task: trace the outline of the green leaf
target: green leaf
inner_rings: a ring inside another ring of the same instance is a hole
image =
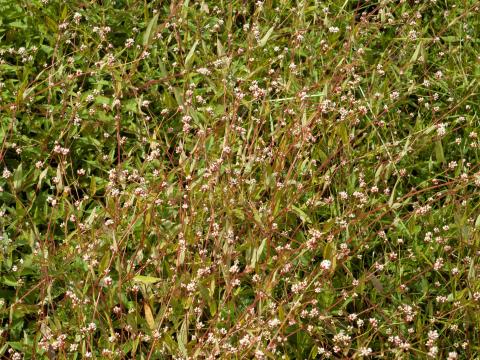
[[[23,171],[22,164],[20,164],[16,170],[14,175],[13,182],[14,189],[18,191],[20,189],[22,181],[23,175]]]
[[[14,287],[18,286],[18,282],[15,280],[13,276],[11,276],[7,275],[7,276],[2,277],[2,283],[8,286]]]
[[[143,45],[145,46],[150,42],[152,35],[152,31],[154,27],[156,28],[157,23],[159,15],[158,12],[150,21],[145,32],[143,36]]]
[[[394,203],[396,191],[397,185],[399,184],[400,180],[400,178],[397,178],[396,182],[390,196],[388,203],[389,207],[392,207]]]
[[[264,238],[258,248],[254,249],[253,253],[252,254],[251,264],[250,264],[252,268],[254,268],[264,250],[266,243],[267,238]]]
[[[155,327],[155,323],[153,315],[152,310],[149,304],[145,301],[144,304],[144,309],[145,319],[150,329],[153,330]]]
[[[19,21],[15,21],[8,24],[11,27],[25,29],[27,29],[27,24],[23,23],[25,22]]]
[[[442,162],[440,163],[445,163],[445,160],[443,148],[441,140],[437,140],[435,143],[435,153],[437,161]]]
[[[302,222],[311,223],[313,223],[312,222],[308,215],[302,210],[296,206],[294,205],[292,205],[292,207],[293,211],[297,214],[302,221]]]
[[[335,271],[337,255],[335,246],[332,242],[328,242],[325,246],[323,250],[323,258],[331,261],[331,272]]]
[[[139,282],[145,284],[153,284],[158,282],[162,280],[163,279],[155,277],[149,276],[136,275],[133,279],[135,282]]]
[[[475,222],[475,226],[476,228],[480,228],[480,215],[478,215],[476,220]]]
[[[185,59],[185,67],[186,69],[190,69],[194,59],[195,50],[197,46],[199,41],[197,40],[196,40],[188,53]]]
[[[58,182],[56,185],[57,189],[59,192],[63,191],[63,187],[64,187],[63,183],[63,179],[60,167],[57,167],[56,176],[59,181]]]
[[[269,29],[263,37],[264,38],[260,39],[259,44],[260,47],[264,47],[268,41],[274,30],[274,26],[273,26],[269,28]]]
[[[223,46],[219,39],[217,39],[217,53],[219,57],[223,56],[225,55],[225,51]]]
[[[416,62],[419,56],[421,48],[422,48],[422,42],[420,41],[417,46],[415,52],[414,52],[410,61],[412,63]]]
[[[90,186],[90,196],[94,196],[96,192],[96,183],[95,176],[93,176],[91,177]]]
[[[382,294],[384,292],[384,288],[382,284],[378,278],[373,274],[370,276],[370,280],[372,284],[377,291]]]
[[[183,355],[186,356],[188,355],[187,351],[186,346],[188,339],[188,319],[186,315],[185,317],[180,330],[177,335],[178,348]]]

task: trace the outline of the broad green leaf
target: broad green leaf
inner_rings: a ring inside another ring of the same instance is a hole
[[[310,223],[312,222],[308,215],[302,210],[296,206],[294,205],[292,205],[292,207],[293,211],[297,214],[302,221],[303,222]]]
[[[14,188],[18,191],[20,189],[22,182],[23,175],[23,171],[22,164],[20,164],[17,168],[14,175],[13,184]]]
[[[144,304],[144,312],[146,321],[150,329],[153,330],[155,329],[155,323],[153,315],[152,310],[149,304],[145,301]]]
[[[145,284],[153,284],[158,282],[162,280],[163,279],[155,277],[149,276],[138,275],[133,278],[133,279],[135,282],[139,282]]]
[[[260,47],[264,47],[267,43],[274,30],[274,26],[270,27],[264,36],[260,39],[259,44]]]
[[[91,176],[90,187],[90,196],[94,196],[96,192],[96,181],[95,176]]]
[[[187,351],[186,346],[188,339],[188,318],[186,315],[182,324],[180,330],[177,335],[177,339],[178,347],[180,351],[184,356],[188,355]]]
[[[196,48],[199,42],[200,41],[196,40],[191,48],[188,53],[185,59],[185,67],[187,70],[190,69],[193,62]]]
[[[150,41],[153,35],[152,32],[154,28],[156,28],[157,23],[159,15],[157,12],[150,21],[145,32],[143,36],[143,45],[146,46]]]
[[[443,149],[442,142],[441,140],[437,140],[435,143],[435,153],[437,161],[442,162],[440,163],[445,163],[445,158]]]

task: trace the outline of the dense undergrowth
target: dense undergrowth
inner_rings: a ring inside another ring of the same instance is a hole
[[[474,359],[480,354],[480,238],[479,99],[480,63],[480,3],[471,0],[329,1],[266,0],[262,1],[0,0],[0,354],[6,359],[304,359],[323,358]]]

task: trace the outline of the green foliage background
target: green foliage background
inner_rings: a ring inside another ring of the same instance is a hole
[[[118,1],[0,0],[0,327],[0,354],[5,358],[70,359],[93,358],[157,359],[218,358],[300,359],[327,358],[476,358],[479,352],[479,150],[479,132],[480,14],[478,1],[285,1]]]

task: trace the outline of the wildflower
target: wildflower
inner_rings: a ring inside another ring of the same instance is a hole
[[[331,261],[329,260],[322,260],[322,262],[320,264],[320,268],[324,270],[329,270],[331,267]]]
[[[371,348],[364,348],[366,347],[359,349],[359,355],[362,356],[370,356],[372,353],[373,352]]]
[[[238,261],[235,261],[234,265],[231,266],[229,270],[230,273],[233,274],[237,273],[239,270]]]
[[[393,91],[390,95],[390,99],[393,100],[395,100],[399,98],[400,93],[397,91]]]
[[[207,76],[211,74],[211,71],[209,69],[205,68],[201,68],[197,69],[197,72],[202,75],[206,75]]]
[[[73,17],[74,21],[77,25],[79,24],[82,16],[79,12],[76,12]]]
[[[449,352],[448,354],[448,358],[446,359],[450,360],[454,360],[458,358],[458,354],[454,351],[453,352]]]
[[[440,71],[437,71],[434,75],[437,80],[440,80],[443,76],[443,75],[442,71],[438,70]]]
[[[112,278],[110,276],[106,276],[103,280],[103,282],[107,287],[111,285],[113,282]]]
[[[7,179],[11,177],[12,173],[6,168],[5,167],[2,174],[3,178]]]
[[[417,39],[417,32],[414,30],[410,30],[408,34],[408,38],[413,41]]]
[[[255,353],[255,358],[261,360],[259,359],[264,359],[265,357],[264,353],[260,350],[256,350]]]
[[[268,321],[268,326],[271,328],[273,328],[281,324],[281,321],[279,319],[275,318],[273,319]]]
[[[436,125],[437,133],[437,135],[441,137],[445,135],[446,133],[446,126],[448,126],[444,123],[441,123]]]
[[[94,332],[95,331],[97,327],[95,323],[91,322],[92,323],[89,323],[87,330],[91,332]]]
[[[12,355],[12,360],[20,360],[24,357],[18,352],[14,352]]]
[[[132,47],[134,43],[134,39],[132,38],[128,38],[130,39],[127,39],[125,43],[125,47],[128,48]]]

